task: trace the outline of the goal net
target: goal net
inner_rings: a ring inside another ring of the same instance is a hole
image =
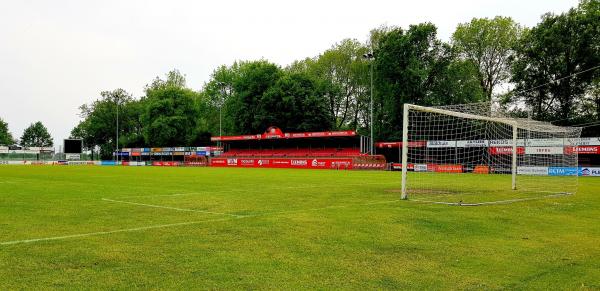
[[[470,104],[435,107],[426,107],[408,104],[404,104],[402,156],[402,197],[417,200],[453,204],[475,204],[505,202],[539,198],[546,196],[571,194],[576,192],[578,176],[578,157],[576,146],[581,132],[581,128],[561,127],[546,123],[523,118],[510,118],[493,109],[489,103]]]

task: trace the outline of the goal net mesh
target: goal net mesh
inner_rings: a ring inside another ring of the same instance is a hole
[[[578,171],[578,157],[576,146],[581,132],[581,128],[562,127],[529,119],[509,118],[499,110],[493,110],[490,103],[471,104],[436,107],[428,107],[409,106],[408,113],[407,148],[407,171],[403,173],[403,180],[406,184],[404,193],[411,199],[456,203],[476,203],[525,199],[558,194],[575,193],[577,189]],[[513,166],[513,145],[516,141],[516,167]],[[513,181],[513,171],[516,175]]]

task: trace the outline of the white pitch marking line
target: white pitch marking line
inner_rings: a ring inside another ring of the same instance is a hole
[[[1,242],[0,245],[11,245],[23,243],[31,243],[43,241],[61,240],[63,239],[76,238],[99,235],[105,235],[117,233],[128,232],[140,231],[152,229],[165,228],[170,227],[190,225],[204,223],[224,221],[232,220],[237,218],[224,218],[220,219],[217,219],[198,221],[187,222],[158,225],[154,225],[142,227],[123,229],[116,230],[110,231],[104,231],[88,233],[69,235],[52,237],[32,239]],[[238,217],[239,219],[244,217]]]
[[[214,189],[216,190],[197,192],[183,193],[169,194],[147,195],[126,196],[116,197],[121,199],[136,198],[164,197],[188,196],[191,195],[212,194],[219,193],[229,193],[236,192],[245,193],[250,191],[243,189]],[[314,188],[320,188],[325,186],[317,185],[298,185],[300,186],[278,187],[272,187],[267,189],[261,188],[261,190],[274,190],[291,189]],[[378,183],[362,183],[358,184],[345,184],[342,186],[358,186],[371,185],[388,186],[397,185],[397,183],[392,184]]]
[[[104,198],[101,200],[106,201],[120,203],[142,206],[157,208],[167,209],[179,211],[194,212],[210,214],[221,215],[225,215],[240,218],[245,216],[226,213],[208,211],[200,210],[189,209],[173,207],[165,206],[150,204],[141,203],[126,201],[116,200]]]
[[[457,206],[480,206],[500,204],[508,204],[518,202],[546,199],[547,198],[554,198],[558,197],[572,195],[569,193],[557,193],[559,194],[548,195],[540,197],[534,197],[515,199],[504,200],[494,201],[481,202],[477,203],[470,203],[448,202],[422,200],[414,199],[408,201],[410,201],[426,203],[437,204]]]
[[[0,245],[12,245],[24,243],[31,243],[45,241],[49,241],[92,236],[101,235],[105,235],[117,233],[141,231],[145,230],[163,228],[199,224],[203,223],[227,221],[238,219],[257,217],[271,215],[288,214],[305,211],[314,211],[330,209],[345,208],[353,206],[359,206],[389,203],[397,202],[400,200],[394,200],[392,201],[388,201],[374,202],[363,204],[346,205],[336,206],[329,206],[320,208],[304,209],[268,213],[255,215],[237,216],[231,218],[227,218],[207,220],[186,222],[178,223],[166,224],[124,229],[78,234],[41,238],[0,242]]]

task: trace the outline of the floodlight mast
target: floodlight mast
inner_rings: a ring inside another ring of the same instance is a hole
[[[223,82],[219,82],[217,83],[220,87],[220,98],[218,102],[219,104],[219,136],[221,139],[222,135],[222,108],[224,104],[226,91],[225,86],[227,85]],[[220,148],[222,144],[220,140],[218,141],[217,142],[217,147],[219,147]]]
[[[371,140],[369,146],[370,147],[369,151],[371,155],[374,155],[374,129],[373,98],[373,66],[374,66],[373,62],[375,59],[373,52],[365,53],[362,57],[370,61],[370,136]]]
[[[518,129],[518,125],[517,121],[504,118],[497,118],[466,113],[430,107],[426,107],[422,106],[405,103],[403,107],[402,158],[402,174],[401,197],[403,200],[408,198],[406,186],[407,184],[408,160],[408,151],[409,145],[408,138],[409,116],[410,110],[417,110],[423,112],[436,113],[461,118],[494,122],[505,124],[512,127],[512,159],[511,163],[512,185],[512,189],[516,191],[517,161],[517,149]]]
[[[119,109],[118,96],[115,102],[116,108],[116,154],[116,162],[118,165],[119,160],[119,156],[120,152],[119,147]]]

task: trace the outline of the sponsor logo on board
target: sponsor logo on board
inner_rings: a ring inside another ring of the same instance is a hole
[[[307,160],[291,160],[291,165],[296,166],[307,166]]]

